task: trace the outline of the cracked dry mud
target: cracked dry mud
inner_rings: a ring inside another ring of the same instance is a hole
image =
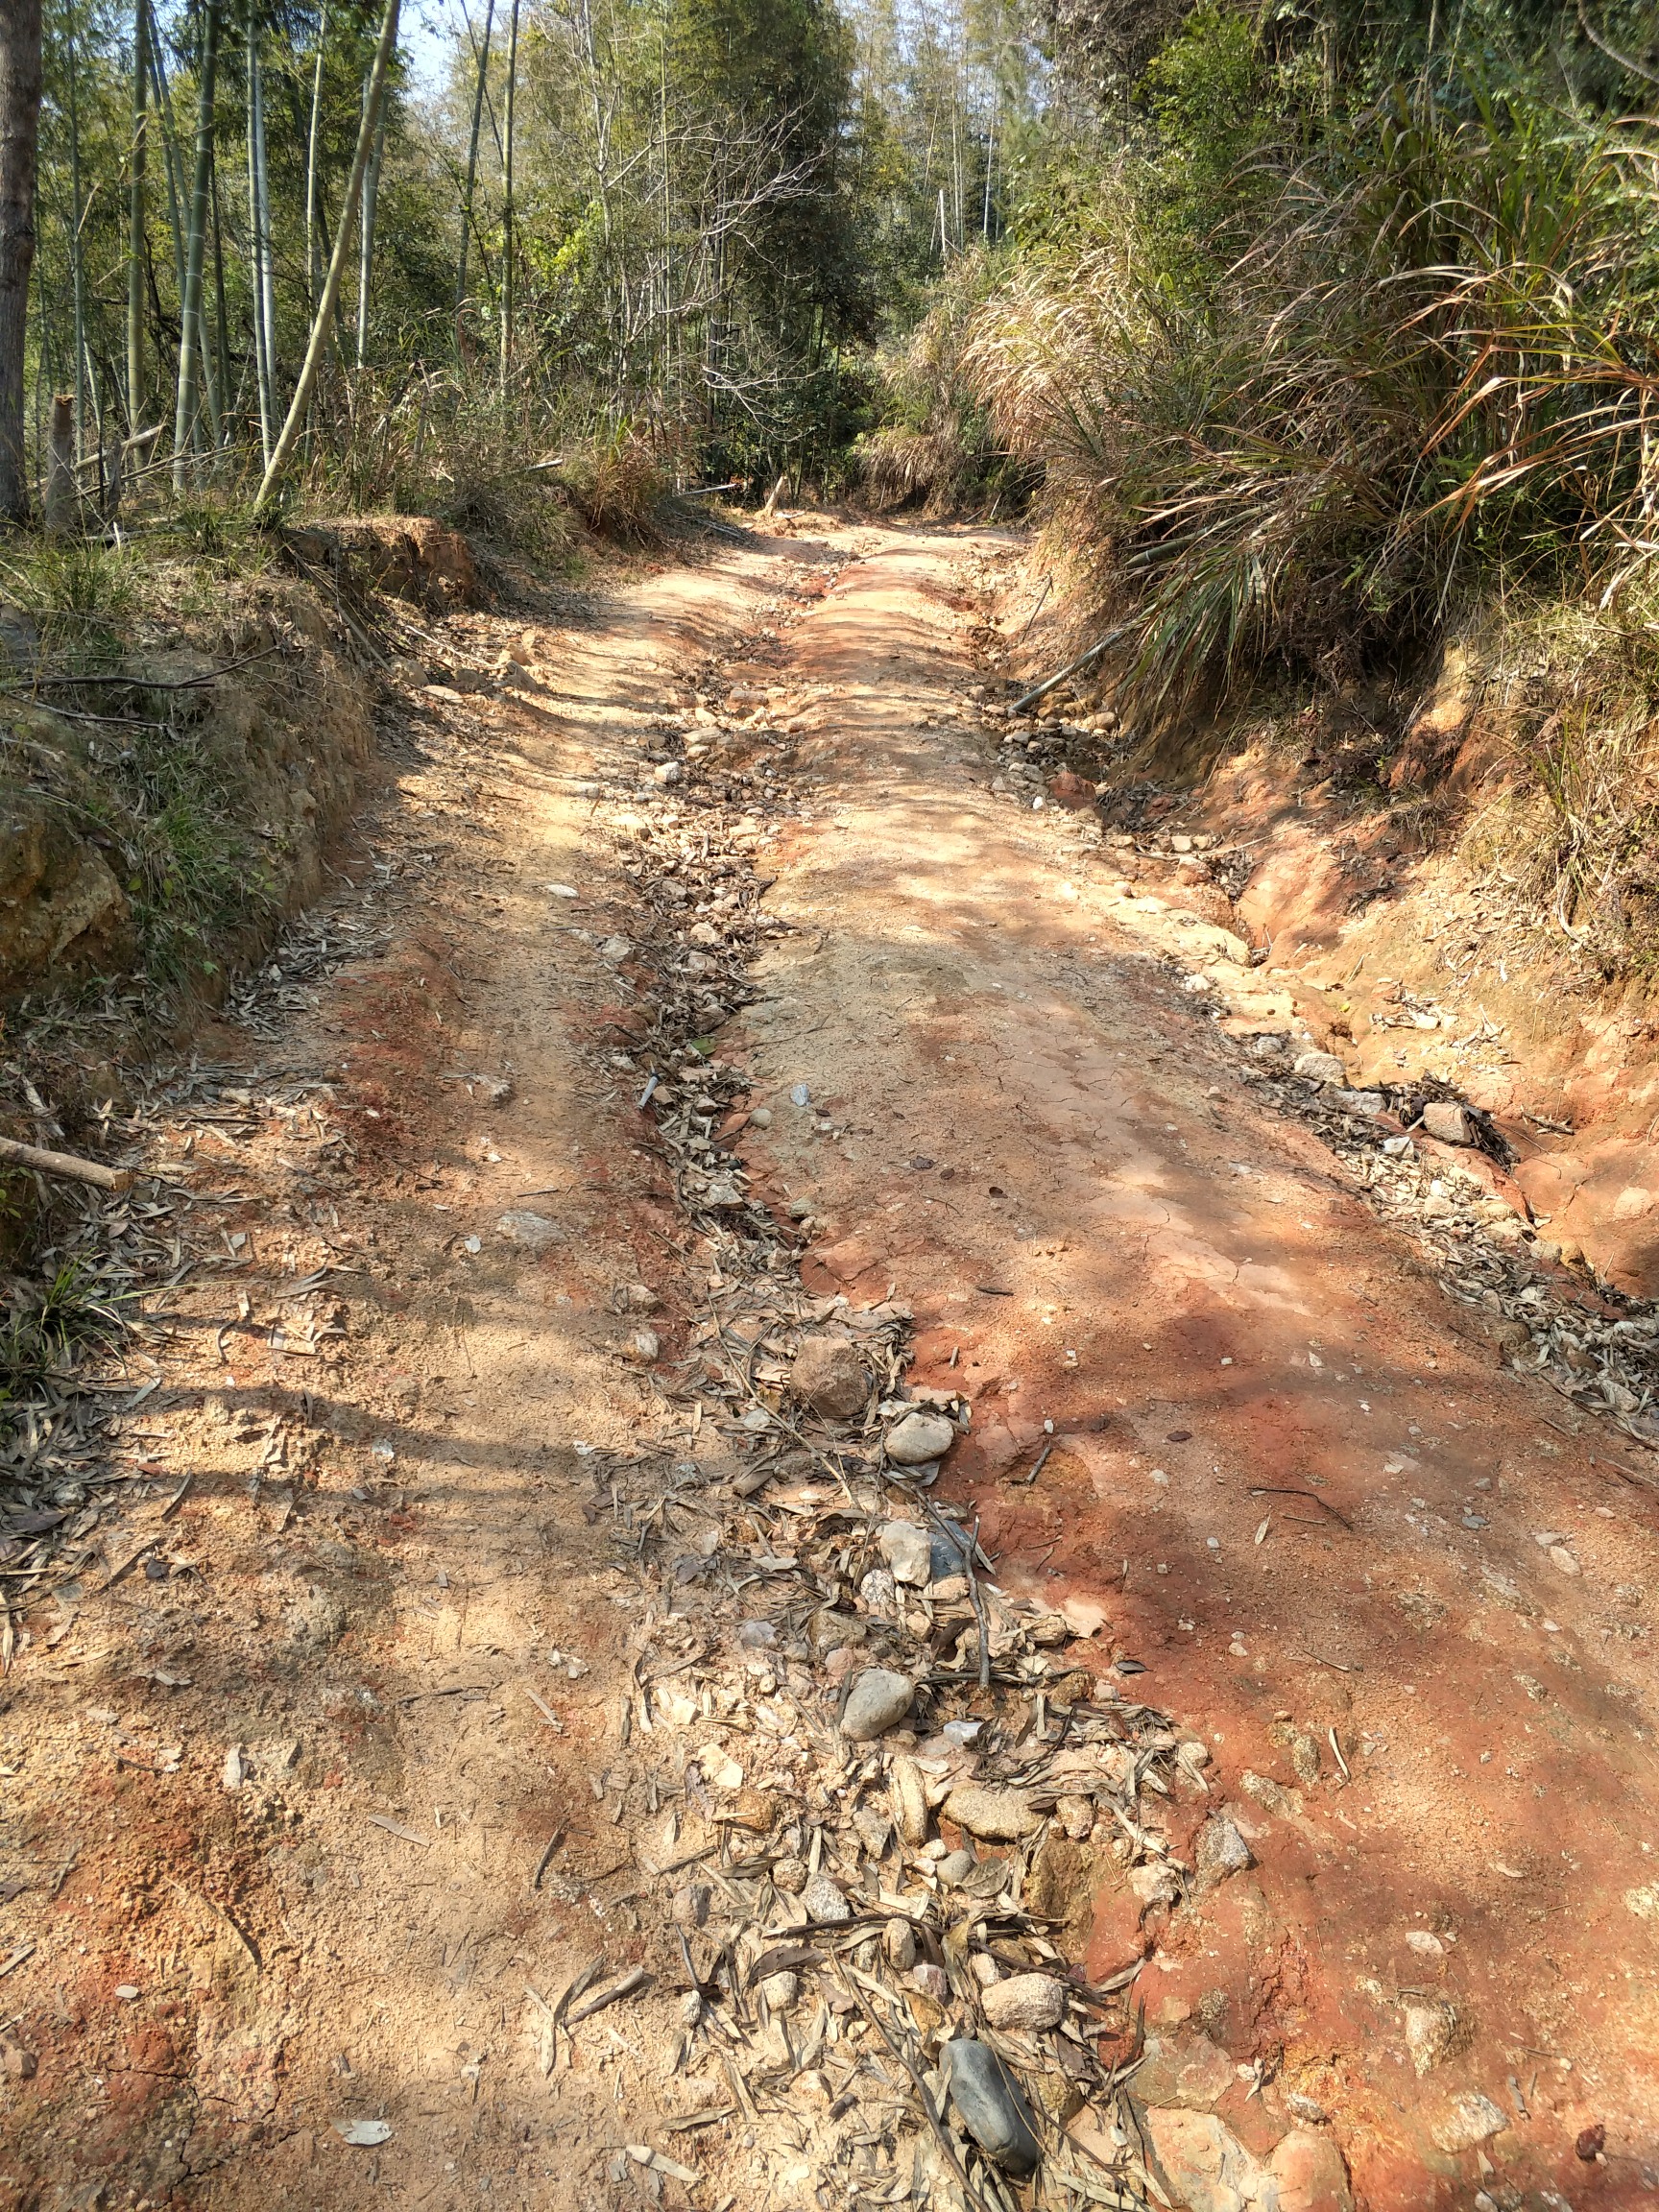
[[[1645,1449],[1455,1332],[1419,1252],[1125,921],[1097,830],[995,796],[996,748],[972,706],[967,619],[1019,554],[1011,539],[823,524],[621,591],[582,630],[458,619],[456,652],[517,654],[494,695],[416,689],[387,711],[390,780],[325,961],[316,928],[152,1096],[144,1155],[196,1255],[147,1393],[121,1416],[132,1512],[22,1623],[3,1695],[1,2206],[718,2206],[1019,2201],[1226,2208],[1630,2205],[1658,2186],[1650,1618],[1659,1570]],[[998,2049],[1028,2095],[1045,2156],[1030,2184],[977,2156],[943,2093],[941,2044],[965,2033]],[[862,1743],[844,1724],[878,1669],[921,1686],[897,1727]],[[886,1464],[882,1437],[920,1412],[956,1430],[940,1470]],[[820,1412],[791,1393],[806,1340]]]

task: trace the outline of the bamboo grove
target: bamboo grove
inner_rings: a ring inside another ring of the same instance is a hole
[[[563,441],[647,446],[658,466],[750,473],[825,466],[869,415],[871,343],[911,311],[946,260],[1003,228],[1005,198],[1035,111],[1039,63],[1013,0],[950,0],[905,14],[880,0],[851,12],[827,0],[473,0],[438,30],[399,22],[398,0],[51,0],[40,19],[38,159],[16,488],[0,507],[108,520],[140,487],[177,502],[213,493],[267,506],[301,485],[354,504],[419,495],[411,479],[468,444],[522,462]],[[6,351],[7,171],[14,127],[0,149],[0,355]],[[13,120],[28,92],[0,52],[0,105]]]

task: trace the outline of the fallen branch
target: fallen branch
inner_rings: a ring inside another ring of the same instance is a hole
[[[1055,674],[1028,691],[1013,704],[1009,710],[1010,716],[1016,716],[1082,669],[1126,634],[1125,628],[1119,627],[1107,635]]]
[[[112,1167],[76,1156],[41,1148],[12,1140],[0,1139],[0,1162],[29,1168],[41,1173],[82,1182],[112,1192],[122,1192],[132,1188],[135,1177],[131,1171]]]

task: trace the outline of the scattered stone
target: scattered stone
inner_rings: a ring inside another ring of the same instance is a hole
[[[914,1686],[908,1677],[885,1669],[867,1669],[854,1682],[842,1713],[841,1733],[852,1742],[872,1742],[896,1726],[908,1715],[914,1696]]]
[[[1404,2008],[1405,2039],[1419,2079],[1466,2047],[1471,2039],[1471,2027],[1449,1999],[1425,1999],[1409,2002]]]
[[[516,1209],[504,1214],[495,1224],[496,1232],[510,1241],[539,1254],[563,1238],[563,1233],[555,1222],[533,1212]]]
[[[711,1901],[711,1891],[706,1885],[688,1884],[674,1893],[671,1903],[671,1911],[674,1920],[682,1926],[700,1930],[707,1922]]]
[[[908,1920],[896,1916],[887,1920],[882,1936],[882,1949],[888,1964],[897,1972],[908,1973],[917,1960],[917,1940],[914,1929]]]
[[[1337,1090],[1334,1102],[1346,1111],[1368,1118],[1374,1118],[1382,1114],[1385,1108],[1385,1100],[1382,1092],[1346,1090]]]
[[[976,1863],[973,1852],[960,1848],[941,1857],[935,1863],[935,1872],[942,1885],[952,1887],[960,1886],[973,1871]]]
[[[852,1908],[840,1887],[829,1876],[821,1872],[808,1879],[801,1892],[801,1901],[810,1919],[816,1924],[840,1925],[852,1919]]]
[[[1454,2095],[1431,2125],[1431,2133],[1438,2149],[1454,2154],[1475,2148],[1510,2125],[1508,2117],[1492,2100],[1477,2092],[1466,2091]]]
[[[986,2019],[992,2027],[1004,2032],[1045,2032],[1057,2026],[1065,2014],[1066,1993],[1062,1984],[1044,1974],[1025,1972],[999,1981],[985,1989],[981,2001]]]
[[[783,1971],[766,1978],[758,1985],[758,1994],[764,2001],[769,2010],[774,2013],[789,2009],[798,2000],[801,1985],[799,1976],[791,1971]]]
[[[1022,2089],[998,2055],[987,2045],[964,2038],[952,2038],[943,2045],[940,2056],[941,2070],[951,2102],[965,2128],[990,2159],[1019,2179],[1034,2174],[1043,2156],[1035,2121]]]
[[[908,1522],[895,1521],[886,1524],[879,1532],[878,1545],[897,1582],[925,1588],[932,1578],[932,1543],[927,1531]]]
[[[1342,1061],[1335,1054],[1311,1049],[1299,1055],[1293,1063],[1292,1070],[1295,1075],[1339,1089],[1346,1088],[1347,1072]]]
[[[910,1987],[940,2004],[948,2003],[950,1993],[949,1979],[943,1967],[933,1963],[925,1961],[915,1965],[909,1970],[907,1978]]]
[[[648,1328],[640,1328],[633,1331],[623,1347],[623,1357],[636,1364],[650,1364],[659,1358],[661,1347],[660,1340],[655,1331]]]
[[[683,766],[677,759],[659,763],[653,771],[653,779],[658,785],[665,787],[675,785],[683,781],[685,771]]]
[[[1069,1839],[1075,1841],[1087,1841],[1094,1822],[1094,1809],[1092,1799],[1068,1793],[1057,1800],[1056,1813],[1063,1832]]]
[[[928,1809],[924,1777],[915,1761],[904,1756],[893,1759],[888,1777],[889,1799],[895,1823],[903,1841],[915,1849],[926,1840],[928,1826]]]
[[[1327,2135],[1316,2134],[1306,2128],[1293,2129],[1280,2141],[1268,2157],[1267,2168],[1278,2187],[1277,2212],[1354,2212],[1347,2169],[1338,2146]],[[1310,2101],[1290,2099],[1291,2105]]]
[[[887,1433],[885,1440],[886,1456],[892,1463],[902,1466],[918,1466],[942,1457],[955,1440],[956,1431],[950,1421],[937,1414],[911,1411],[901,1418]]]
[[[1289,1038],[1283,1033],[1262,1032],[1251,1039],[1248,1049],[1251,1057],[1265,1061],[1280,1060],[1287,1054],[1289,1047]]]
[[[1195,1849],[1196,1867],[1201,1880],[1210,1884],[1219,1883],[1233,1874],[1249,1869],[1255,1863],[1247,1843],[1235,1823],[1223,1815],[1217,1814],[1208,1818],[1198,1837]]]
[[[897,1588],[894,1576],[885,1567],[870,1570],[861,1579],[858,1586],[860,1599],[873,1617],[890,1622],[897,1616]]]
[[[1244,2212],[1244,2207],[1277,2206],[1277,2193],[1264,2167],[1214,2113],[1150,2105],[1143,2117],[1164,2179],[1175,2201],[1191,2212]]]
[[[1235,2065],[1229,2055],[1205,2034],[1148,2037],[1143,2047],[1142,2060],[1135,2077],[1136,2095],[1149,2104],[1197,2111],[1211,2111],[1235,2085]]]
[[[1042,1816],[1033,1808],[1028,1794],[1022,1791],[964,1784],[952,1789],[944,1804],[945,1816],[972,1835],[984,1839],[1013,1841],[1034,1835],[1042,1825]]]
[[[790,1386],[797,1399],[824,1417],[837,1420],[852,1419],[862,1411],[868,1394],[869,1379],[854,1345],[846,1338],[827,1334],[807,1335],[802,1339],[790,1375]]]
[[[806,1887],[808,1876],[805,1863],[796,1856],[784,1856],[773,1862],[771,1878],[775,1888],[788,1895],[801,1896]]]
[[[1448,1144],[1466,1145],[1473,1140],[1470,1118],[1465,1108],[1459,1104],[1444,1102],[1432,1102],[1425,1105],[1421,1116],[1423,1128],[1428,1135]]]

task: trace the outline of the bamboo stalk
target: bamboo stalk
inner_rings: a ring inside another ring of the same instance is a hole
[[[477,51],[477,66],[463,205],[455,303],[458,349],[460,339],[460,321],[466,302],[478,151],[486,89],[494,0],[487,0],[483,40]]]
[[[209,218],[214,110],[220,22],[220,0],[204,0],[195,163],[186,247],[184,294],[181,305],[181,331],[175,419],[174,456],[174,488],[181,493],[187,483],[187,453],[197,429],[199,414],[197,388],[202,373],[202,298],[204,268]]]
[[[146,384],[144,310],[144,286],[147,225],[148,83],[148,0],[134,0],[132,91],[132,128],[129,208],[128,326],[128,425],[130,433],[137,433],[144,414]]]
[[[255,516],[265,513],[274,499],[301,433],[330,333],[355,219],[397,31],[399,0],[388,0],[371,77],[370,95],[360,126],[352,168],[324,287],[296,391],[270,464],[266,468],[254,504]]]
[[[0,1138],[0,1162],[32,1169],[41,1173],[82,1182],[102,1190],[118,1192],[131,1189],[134,1181],[133,1173],[77,1156],[41,1148],[16,1141]]]

